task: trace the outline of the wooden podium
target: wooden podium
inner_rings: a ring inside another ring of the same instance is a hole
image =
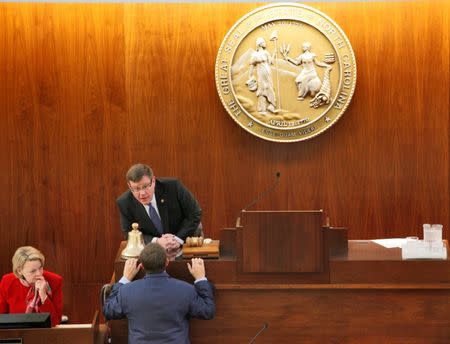
[[[241,240],[240,244],[241,254],[241,270],[245,273],[319,273],[324,271],[323,222],[323,211],[242,211],[239,226]]]
[[[325,217],[322,210],[304,210],[302,211],[242,211],[238,224],[234,232],[235,237],[224,241],[221,251],[233,251],[232,247],[236,246],[235,252],[237,263],[237,280],[241,282],[276,283],[280,280],[293,283],[325,283],[329,281],[329,261],[331,256],[337,252],[345,255],[347,250],[347,228],[332,228],[324,225]],[[233,236],[233,231],[228,230],[228,236]]]
[[[450,343],[450,337],[450,261],[402,260],[400,248],[388,249],[368,240],[347,240],[347,229],[324,226],[324,217],[322,211],[246,211],[241,214],[240,226],[222,229],[220,235],[220,259],[205,259],[205,265],[208,278],[215,286],[216,317],[208,321],[194,319],[190,320],[190,338],[192,344],[211,344],[248,343],[265,323],[269,326],[254,342],[259,344],[326,343],[349,344],[392,343],[399,344]],[[186,266],[187,260],[180,259],[169,263],[167,271],[171,276],[193,283]],[[113,344],[127,343],[127,320],[111,321],[111,332]],[[122,274],[124,263],[119,254],[126,244],[122,242],[115,261],[115,281],[119,280]]]

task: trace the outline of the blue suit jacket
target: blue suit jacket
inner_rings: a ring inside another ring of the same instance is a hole
[[[103,311],[106,319],[115,319],[128,318],[129,344],[189,344],[189,318],[194,317],[204,319],[210,319],[214,316],[215,308],[212,285],[207,281],[201,281],[193,285],[177,279],[172,278],[166,273],[166,272],[146,275],[143,279],[137,280],[127,284],[116,283],[113,287],[110,295],[104,304]]]

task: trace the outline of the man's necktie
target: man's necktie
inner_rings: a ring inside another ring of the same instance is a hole
[[[149,215],[151,220],[156,228],[160,234],[163,234],[163,228],[160,217],[152,205],[153,204],[149,204]]]

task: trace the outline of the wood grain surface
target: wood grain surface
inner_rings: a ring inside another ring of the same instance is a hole
[[[126,188],[124,175],[131,163],[142,162],[150,164],[158,176],[178,176],[198,198],[204,213],[202,222],[206,235],[217,239],[220,228],[233,226],[241,209],[274,181],[276,171],[282,174],[276,191],[251,208],[278,210],[323,209],[333,225],[349,227],[349,240],[421,235],[421,223],[443,223],[447,239],[449,224],[449,2],[433,1],[397,2],[360,2],[310,3],[338,23],[349,38],[356,55],[358,74],[356,90],[350,107],[334,127],[318,137],[304,143],[280,144],[263,141],[242,130],[227,114],[217,95],[214,79],[215,58],[223,37],[237,20],[256,7],[257,3],[206,3],[184,4],[145,3],[75,4],[39,3],[0,3],[0,169],[0,205],[1,227],[0,274],[10,272],[10,258],[18,246],[29,244],[39,247],[47,257],[47,268],[64,276],[66,285],[98,284],[110,279],[116,250],[122,238],[115,200]]]

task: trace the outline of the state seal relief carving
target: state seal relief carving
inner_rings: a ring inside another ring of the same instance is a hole
[[[305,140],[317,135],[333,125],[346,109],[352,97],[356,82],[356,64],[351,46],[342,30],[324,14],[307,6],[295,4],[274,4],[261,7],[243,17],[229,32],[222,43],[216,62],[216,83],[219,95],[228,112],[241,127],[255,135],[268,140],[279,142],[292,142]]]

